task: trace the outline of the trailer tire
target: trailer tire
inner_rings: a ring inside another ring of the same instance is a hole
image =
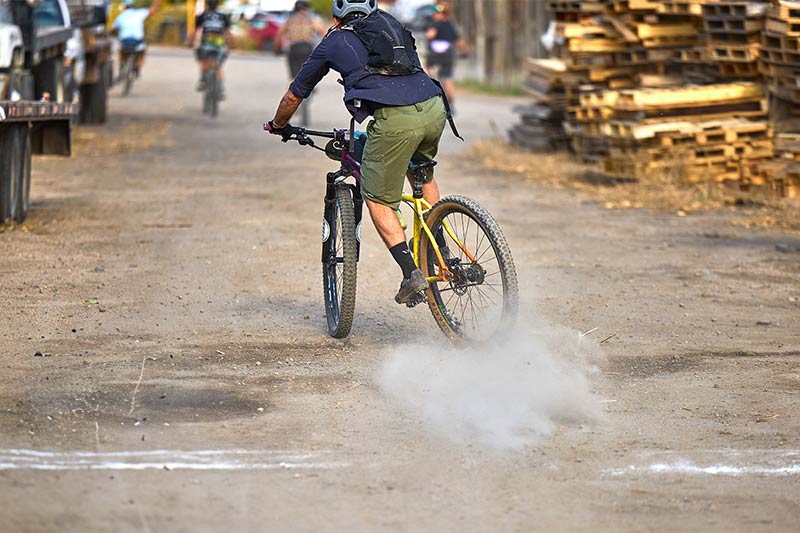
[[[13,189],[12,174],[12,161],[16,156],[14,149],[14,142],[13,127],[7,126],[5,127],[0,127],[0,154],[4,154],[0,159],[0,224],[10,217],[12,202]]]
[[[18,223],[24,222],[27,217],[29,205],[31,178],[31,158],[32,154],[31,137],[29,125],[24,123],[15,128],[16,132],[20,160],[17,169],[16,203],[11,216]]]
[[[11,124],[0,130],[0,151],[4,156],[0,161],[0,221],[4,222],[9,219],[13,219],[19,222],[23,220],[17,212],[20,200],[20,187],[27,173],[27,182],[29,187],[30,179],[30,140],[27,123],[21,124]]]

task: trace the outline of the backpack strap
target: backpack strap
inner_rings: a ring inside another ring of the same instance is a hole
[[[435,85],[440,88],[448,122],[454,135],[461,140],[464,141],[463,137],[459,133],[455,124],[455,123],[446,93],[438,79],[430,78]]]

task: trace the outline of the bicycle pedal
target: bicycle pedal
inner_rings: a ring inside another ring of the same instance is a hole
[[[421,291],[414,296],[410,301],[406,302],[406,306],[409,308],[412,308],[421,303],[425,302],[427,298],[424,292]]]

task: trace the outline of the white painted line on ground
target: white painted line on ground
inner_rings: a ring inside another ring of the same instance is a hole
[[[325,451],[253,450],[196,450],[192,451],[170,450],[123,451],[109,452],[74,451],[64,452],[18,449],[0,449],[0,470],[145,470],[149,469],[220,470],[273,470],[286,469],[323,470],[345,468],[346,463],[325,459],[333,453]]]
[[[800,475],[800,450],[789,450],[785,449],[765,450],[722,450],[683,452],[665,451],[661,452],[653,451],[643,452],[639,454],[643,461],[639,464],[630,465],[625,467],[606,470],[605,473],[617,476],[644,474],[666,475],[675,474],[725,476],[737,477],[742,476],[793,476]],[[695,455],[693,459],[686,458]]]

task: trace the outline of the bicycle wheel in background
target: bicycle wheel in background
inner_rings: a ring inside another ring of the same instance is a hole
[[[210,105],[210,115],[213,119],[218,115],[219,99],[219,81],[216,68],[212,69],[212,75],[209,79],[209,85],[207,89],[209,93]]]
[[[216,77],[215,73],[212,68],[207,68],[203,73],[203,82],[204,86],[203,95],[203,114],[211,114],[212,110],[212,85]]]
[[[323,224],[323,286],[327,321],[329,334],[336,338],[346,337],[351,330],[354,313],[357,279],[357,241],[353,200],[350,189],[344,186],[337,186],[335,202],[326,208]]]
[[[122,96],[126,96],[129,94],[136,76],[135,71],[135,53],[131,52],[126,60],[124,67],[124,85],[123,89]]]
[[[425,217],[433,235],[442,235],[446,246],[445,258],[449,269],[455,276],[448,282],[431,282],[427,294],[429,307],[439,327],[453,342],[460,343],[489,341],[510,330],[516,320],[518,309],[518,284],[510,249],[496,221],[480,204],[467,197],[454,195],[442,199],[433,206]],[[420,244],[420,266],[427,277],[436,276],[438,272],[438,261],[428,236],[423,233]],[[474,261],[460,248],[444,228],[445,223],[470,253]]]

